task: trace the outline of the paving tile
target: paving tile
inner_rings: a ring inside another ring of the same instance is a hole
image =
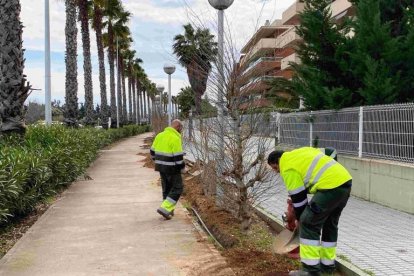
[[[350,258],[355,265],[372,271],[377,275],[401,275],[408,271],[412,271],[414,266],[414,256],[413,252],[407,252],[414,248],[414,216],[384,207],[377,204],[351,197],[343,213],[339,226],[338,254],[342,254]],[[280,204],[280,198],[286,197],[286,191],[277,190],[277,197],[268,199],[264,205],[267,210],[276,215],[282,214],[286,208],[286,204]],[[407,251],[403,256],[400,250]],[[410,275],[414,276],[414,272]]]
[[[351,197],[342,215],[339,225],[338,256],[340,253],[351,259],[353,264],[363,269],[371,270],[376,275],[407,275],[414,276],[414,215],[405,213],[370,202],[353,197]],[[278,180],[274,175],[271,183],[273,183],[271,187],[273,196],[269,197],[261,204],[265,209],[279,218],[286,211],[286,203],[287,193],[281,182],[277,184]]]

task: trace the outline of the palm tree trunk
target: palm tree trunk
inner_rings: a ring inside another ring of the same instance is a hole
[[[96,4],[94,6],[95,11],[94,14],[94,22],[96,34],[97,47],[98,51],[99,69],[100,90],[101,104],[101,113],[99,114],[102,121],[102,125],[106,130],[108,127],[108,111],[107,98],[106,85],[105,64],[104,49],[102,37],[102,18],[103,16],[101,8]]]
[[[122,93],[121,74],[121,70],[120,57],[118,57],[117,62],[118,67],[117,71],[117,101],[118,115],[118,119],[121,124],[122,122]]]
[[[147,94],[147,103],[148,111],[147,115],[148,113],[147,118],[147,124],[149,124],[150,118],[150,104],[149,106],[150,102],[150,97],[148,93]]]
[[[23,74],[24,66],[24,51],[22,47],[22,33],[23,27],[20,18],[21,5],[19,0],[12,0],[10,1],[0,1],[0,62],[1,66],[0,79],[0,133],[17,133],[24,134],[26,129],[23,117],[23,111],[24,103],[29,94],[30,84],[26,84],[26,78]]]
[[[140,80],[138,80],[136,81],[137,97],[137,106],[138,124],[141,124],[142,112],[141,113],[142,109],[141,90],[141,85]]]
[[[79,0],[79,9],[81,25],[81,31],[83,47],[84,66],[85,94],[85,106],[86,112],[85,125],[93,125],[94,121],[93,116],[93,94],[92,71],[90,45],[89,23],[88,12],[88,6],[87,0]]]
[[[76,0],[65,0],[66,10],[66,24],[65,28],[66,44],[65,63],[66,67],[65,88],[65,104],[64,121],[67,126],[77,126],[78,110],[78,99],[77,92],[78,94],[77,67],[77,29]]]
[[[112,24],[110,21],[108,24],[108,57],[110,72],[110,108],[111,124],[111,128],[116,128],[117,112],[116,102],[115,81],[115,60],[114,41],[114,37]]]
[[[152,113],[154,109],[154,103],[151,97],[148,99],[150,99],[148,105],[148,124],[151,124],[152,120],[153,116],[152,118]]]
[[[136,124],[138,123],[137,116],[137,105],[136,90],[135,81],[135,77],[131,77],[130,80],[131,80],[132,98],[133,105],[132,106],[132,121]]]
[[[134,120],[132,106],[133,108],[132,93],[132,77],[131,70],[129,70],[128,83],[128,105],[129,109],[128,110],[128,120],[129,122],[133,122]]]
[[[147,94],[145,90],[145,89],[141,92],[143,92],[143,117],[147,119],[148,119],[147,113],[146,102],[146,94]]]
[[[123,61],[121,61],[122,71],[121,70],[122,86],[122,90],[123,104],[122,109],[123,113],[123,124],[127,124],[128,123],[127,118],[127,102],[126,89],[127,91],[125,79],[124,65]]]

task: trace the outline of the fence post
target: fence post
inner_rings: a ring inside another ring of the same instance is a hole
[[[282,115],[279,113],[277,113],[276,116],[277,133],[277,146],[280,143],[281,139],[281,129]]]
[[[359,140],[358,153],[358,157],[360,158],[362,157],[363,143],[363,108],[361,105],[359,112]]]
[[[313,119],[313,113],[311,110],[310,115],[310,121],[309,119],[310,126],[310,130],[309,145],[311,148],[313,145]]]

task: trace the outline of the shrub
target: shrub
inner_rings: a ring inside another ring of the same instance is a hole
[[[17,136],[0,137],[0,226],[5,225],[11,217],[20,217],[32,211],[39,202],[55,194],[75,180],[78,176],[82,174],[98,154],[98,150],[120,139],[149,131],[149,126],[138,126],[132,125],[117,129],[111,129],[107,130],[91,128],[73,129],[57,126],[46,127],[38,125],[29,127],[24,138]]]

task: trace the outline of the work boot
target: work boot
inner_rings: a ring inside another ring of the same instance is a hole
[[[290,271],[288,275],[291,276],[318,276],[321,274],[317,273],[313,273],[301,270],[293,270],[295,271]]]
[[[170,220],[172,218],[171,214],[168,214],[164,213],[160,208],[156,210],[158,211],[157,212],[167,220]]]

